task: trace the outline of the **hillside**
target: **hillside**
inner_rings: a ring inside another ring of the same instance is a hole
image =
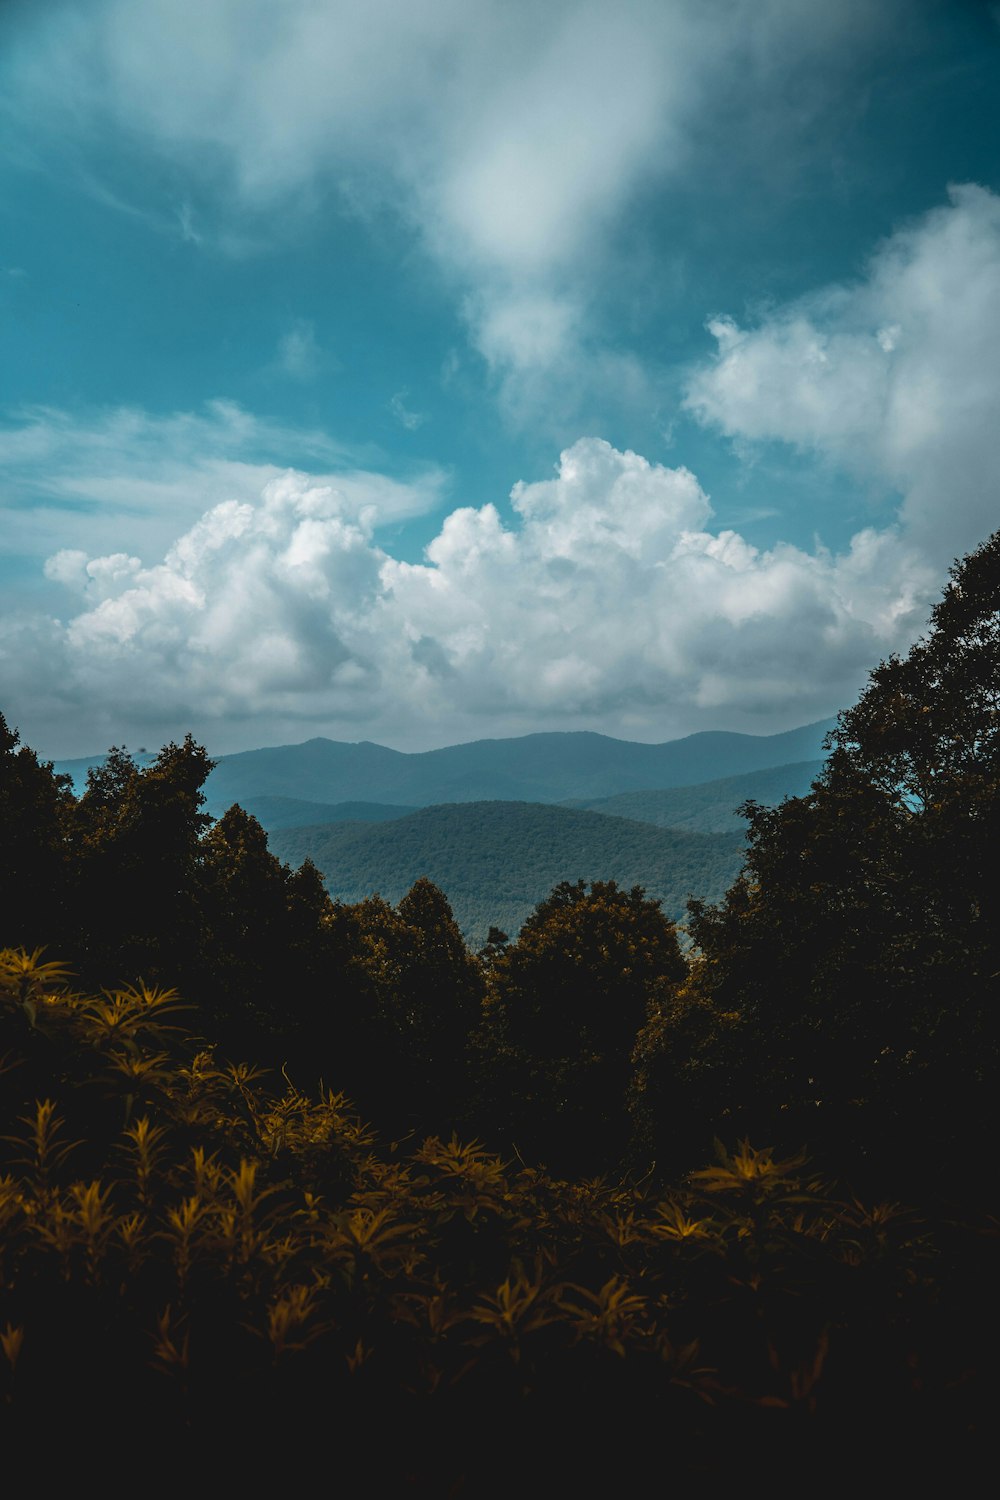
[[[766,805],[776,805],[786,797],[805,796],[824,765],[823,760],[810,760],[689,786],[622,793],[612,797],[592,800],[572,799],[562,805],[645,822],[661,827],[669,827],[705,833],[729,833],[742,830],[745,825],[736,810],[744,801],[753,800]]]
[[[375,823],[393,820],[417,810],[414,806],[402,806],[373,802],[361,802],[323,803],[282,796],[262,796],[243,800],[240,805],[269,831],[312,825],[348,822]]]
[[[350,903],[376,892],[396,903],[423,874],[445,891],[464,934],[474,946],[482,945],[492,924],[513,936],[536,905],[560,880],[615,880],[622,886],[642,885],[675,920],[683,918],[688,895],[719,900],[740,868],[744,843],[740,836],[654,828],[648,824],[586,811],[522,802],[483,801],[430,807],[385,824],[340,823],[276,830],[268,839],[274,853],[295,866],[309,856],[323,872],[332,895]]]

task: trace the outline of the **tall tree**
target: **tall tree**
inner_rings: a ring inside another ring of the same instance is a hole
[[[470,1035],[479,1021],[483,987],[481,968],[467,948],[446,897],[429,879],[421,876],[394,909],[376,896],[354,907],[362,937],[360,961],[364,988],[379,1036],[379,1069],[385,1108],[398,1126],[406,1123],[419,1130],[451,1128],[464,1107],[468,1089],[468,1051]]]
[[[658,986],[678,984],[686,972],[674,926],[639,886],[624,891],[614,881],[586,883],[560,883],[527,920],[516,942],[494,957],[489,968],[490,989],[481,1046],[483,1081],[498,1121],[520,1146],[563,1170],[592,1170],[610,1165],[623,1152],[627,1131],[625,1099],[632,1049]]]
[[[781,1132],[790,1140],[855,1140],[860,1154],[903,1150],[906,1141],[950,1171],[960,1139],[968,1145],[998,1125],[1000,1041],[995,993],[1000,965],[1000,912],[994,868],[1000,824],[1000,532],[955,567],[926,634],[905,657],[893,656],[876,668],[857,704],[839,716],[825,769],[808,795],[770,809],[748,804],[749,846],[745,871],[719,907],[692,905],[690,928],[701,955],[693,975],[698,1001],[729,1020],[718,1032],[717,1081],[725,1077],[733,1126]]]
[[[51,763],[40,762],[34,751],[21,744],[19,735],[0,714],[0,939],[0,947],[48,944],[58,948],[67,941],[68,907],[72,879],[70,834],[75,803],[69,777],[55,775]]]
[[[135,978],[183,984],[198,971],[203,935],[199,903],[200,839],[211,820],[204,812],[203,785],[214,763],[189,734],[181,745],[171,743],[163,747],[151,765],[142,770],[123,747],[112,747],[103,765],[90,770],[85,791],[78,804],[76,837],[79,849],[79,880],[75,896],[77,939],[74,957],[89,984],[107,984]]]

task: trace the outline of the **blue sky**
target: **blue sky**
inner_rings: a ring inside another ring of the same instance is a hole
[[[1000,7],[975,0],[618,0],[617,4],[508,0],[55,0],[8,4],[0,12],[0,306],[5,347],[0,372],[0,709],[42,753],[59,757],[195,734],[217,753],[325,734],[412,749],[487,736],[579,727],[649,741],[719,726],[766,734],[830,714],[853,700],[873,664],[918,636],[951,562],[996,528],[1000,392]]]

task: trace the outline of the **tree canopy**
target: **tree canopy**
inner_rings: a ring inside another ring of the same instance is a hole
[[[1000,825],[1000,533],[955,567],[926,634],[905,657],[893,656],[876,668],[857,704],[841,714],[829,740],[830,758],[808,794],[770,809],[748,803],[749,836],[745,871],[719,906],[693,903],[689,926],[697,948],[688,995],[719,1023],[702,1032],[702,1078],[711,1077],[717,1089],[705,1107],[743,1125],[772,1120],[793,1138],[855,1140],[866,1152],[898,1150],[906,1139],[945,1160],[959,1138],[995,1128],[998,1094],[996,976],[1000,969],[1000,912],[993,869]]]

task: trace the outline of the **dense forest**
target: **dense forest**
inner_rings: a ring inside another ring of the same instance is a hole
[[[190,737],[141,764],[117,747],[78,795],[0,719],[0,1427],[9,1443],[59,1444],[68,1467],[144,1454],[185,1467],[188,1485],[288,1477],[306,1454],[369,1491],[437,1495],[626,1491],[650,1462],[663,1478],[730,1486],[766,1472],[771,1485],[909,1481],[959,1472],[990,1444],[997,1394],[998,898],[991,874],[1000,831],[1000,532],[958,565],[920,643],[881,664],[830,734],[827,759],[808,792],[771,807],[748,803],[745,868],[717,903],[691,902],[686,937],[645,889],[567,868],[515,934],[494,925],[475,952],[464,941],[445,892],[424,875],[399,899],[332,900],[315,866],[282,864],[257,820],[236,804],[215,821],[203,811],[210,758]]]
[[[397,902],[421,874],[444,890],[462,934],[477,948],[486,943],[491,926],[516,934],[536,906],[569,871],[577,878],[611,879],[629,888],[637,884],[661,903],[668,916],[679,922],[692,893],[709,900],[720,900],[741,868],[744,843],[734,817],[729,834],[707,834],[550,805],[499,800],[445,805],[421,809],[387,823],[345,822],[271,830],[268,843],[275,853],[294,865],[309,857],[326,875],[326,884],[336,898],[354,903],[374,890]]]

